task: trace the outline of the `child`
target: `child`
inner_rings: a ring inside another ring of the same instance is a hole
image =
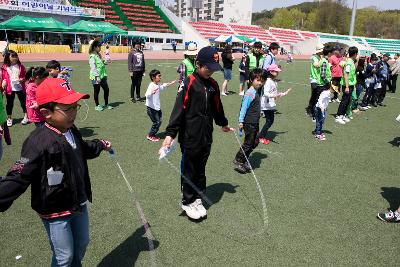
[[[346,61],[344,66],[343,75],[342,79],[340,83],[342,87],[343,96],[339,105],[337,115],[335,121],[340,124],[344,124],[350,122],[350,119],[346,116],[346,112],[348,107],[351,103],[351,96],[356,84],[356,70],[354,62],[356,61],[358,54],[358,48],[353,46],[349,48],[348,53],[349,58]]]
[[[44,67],[31,67],[27,72],[25,78],[28,82],[26,88],[26,105],[29,121],[35,123],[35,126],[38,127],[44,124],[45,118],[41,112],[39,111],[37,102],[36,95],[37,86],[45,79],[49,76],[49,74]]]
[[[184,53],[184,59],[178,67],[177,71],[179,74],[179,89],[183,84],[184,80],[195,71],[195,59],[197,55],[198,51],[197,50],[197,45],[194,43],[190,43]]]
[[[261,109],[266,119],[266,122],[259,134],[259,142],[266,145],[269,144],[270,140],[266,139],[266,135],[269,129],[274,122],[274,117],[276,109],[276,104],[275,102],[277,98],[284,96],[291,90],[290,88],[285,92],[277,92],[277,84],[276,80],[278,75],[281,70],[276,64],[271,64],[273,65],[269,65],[267,69],[268,77],[262,90],[261,97]]]
[[[92,200],[92,196],[87,161],[98,156],[102,150],[111,150],[111,144],[104,140],[84,141],[74,123],[79,106],[77,102],[82,99],[90,96],[76,92],[62,79],[45,79],[37,88],[37,103],[46,120],[45,126],[36,128],[25,141],[22,148],[21,157],[12,167],[5,177],[0,180],[0,211],[5,212],[19,196],[31,185],[31,205],[42,220],[48,236],[53,254],[51,266],[80,266],[89,241],[89,227],[87,203]]]
[[[111,59],[110,54],[109,45],[106,45],[105,56],[105,62],[108,63],[106,64],[111,63]]]
[[[359,100],[360,96],[363,91],[365,87],[365,58],[360,58],[358,61],[356,71],[356,77],[357,81],[356,88],[356,97],[353,102],[352,108],[352,112],[356,113],[359,112],[359,108],[358,110],[359,104]]]
[[[102,111],[106,109],[110,110],[114,108],[108,103],[109,99],[109,87],[107,81],[107,75],[105,66],[105,62],[102,60],[100,52],[102,43],[98,40],[94,40],[89,47],[89,58],[90,72],[89,77],[93,86],[94,91],[95,109],[97,111]],[[100,105],[99,102],[100,86],[104,92],[104,96],[105,106]]]
[[[0,92],[0,161],[1,159],[3,154],[3,150],[2,141],[4,134],[4,130],[7,126],[5,125],[7,118],[4,106],[3,100],[3,96]]]
[[[140,94],[141,85],[142,81],[142,77],[144,76],[145,70],[145,60],[144,55],[142,51],[142,40],[137,38],[132,41],[132,46],[131,50],[128,55],[128,69],[131,79],[131,101],[134,103],[141,101]],[[136,92],[136,97],[135,95]]]
[[[320,60],[321,62],[324,47],[322,44],[318,44],[316,48],[316,52],[311,58],[310,73],[311,95],[310,97],[308,106],[306,107],[306,111],[307,115],[308,115],[314,119],[315,118],[314,109],[316,103],[318,99],[318,97],[321,91],[320,92],[320,87],[318,87],[319,81],[321,76],[320,75]]]
[[[250,72],[249,77],[250,88],[246,92],[242,100],[239,116],[239,128],[244,129],[245,135],[245,139],[234,160],[233,161],[236,171],[243,174],[251,171],[252,168],[247,160],[254,148],[256,148],[259,142],[258,137],[260,113],[261,112],[260,105],[260,92],[265,82],[266,77],[266,73],[263,69],[257,68]]]
[[[52,60],[48,62],[46,66],[46,70],[48,71],[50,79],[51,78],[61,78],[67,81],[69,81],[70,77],[70,72],[73,69],[65,67],[61,67],[60,63],[56,60]]]
[[[160,103],[160,91],[164,90],[167,87],[175,83],[177,81],[172,81],[168,83],[160,84],[161,80],[161,74],[159,70],[152,70],[149,74],[150,78],[152,82],[149,85],[145,94],[146,98],[147,113],[152,122],[153,123],[148,135],[145,137],[149,140],[154,142],[158,142],[161,138],[155,137],[161,125],[161,121],[162,115]]]
[[[328,105],[330,101],[333,96],[333,91],[335,90],[331,90],[331,84],[329,83],[327,84],[326,84],[318,99],[317,103],[315,107],[316,125],[315,130],[312,132],[316,139],[321,140],[319,141],[323,141],[327,140],[325,135],[322,131],[323,126],[326,116],[326,112]]]
[[[201,49],[198,54],[196,65],[196,71],[185,80],[183,85],[178,93],[174,107],[172,111],[169,123],[166,129],[166,137],[162,145],[161,149],[165,150],[170,147],[173,140],[179,134],[178,141],[180,144],[182,153],[181,170],[181,187],[183,194],[182,203],[181,207],[189,218],[196,220],[207,216],[207,212],[202,203],[201,194],[205,193],[206,185],[205,167],[210,154],[212,142],[213,122],[222,127],[222,131],[229,132],[232,130],[228,125],[228,121],[225,116],[224,111],[220,97],[220,93],[218,83],[211,77],[215,71],[221,71],[221,67],[219,64],[219,55],[213,47],[209,46]],[[194,184],[196,188],[192,187]]]
[[[360,106],[360,110],[365,111],[372,107],[368,105],[370,104],[375,105],[376,107],[375,101],[376,103],[375,96],[375,91],[376,91],[375,87],[377,80],[376,74],[377,72],[376,66],[378,59],[375,54],[372,54],[371,56],[368,64],[365,71],[365,83],[366,91],[363,98],[362,102]]]
[[[247,61],[246,63],[247,56],[245,55],[243,55],[241,61],[239,65],[239,70],[240,76],[239,74],[240,81],[239,94],[240,96],[244,96],[244,86],[248,79],[247,75],[246,74],[246,67]]]
[[[7,126],[10,127],[13,125],[12,113],[14,104],[15,95],[17,95],[22,109],[24,114],[24,118],[21,122],[22,125],[26,125],[29,121],[26,112],[26,108],[25,103],[26,99],[25,90],[25,78],[26,70],[23,64],[22,65],[16,52],[10,49],[4,56],[4,63],[1,68],[2,76],[2,88],[5,93],[7,102],[6,106],[7,116]]]

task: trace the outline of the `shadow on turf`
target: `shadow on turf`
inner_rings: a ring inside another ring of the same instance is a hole
[[[389,143],[393,145],[391,146],[399,147],[400,145],[400,137],[395,137],[393,140],[388,142]]]
[[[86,138],[87,137],[91,137],[97,135],[93,129],[96,129],[100,127],[81,127],[83,128],[79,128],[80,134],[81,132],[82,137]]]
[[[128,267],[134,266],[139,256],[142,251],[149,251],[148,241],[146,237],[144,237],[145,233],[144,226],[141,226],[129,237],[114,249],[110,253],[104,257],[98,265],[100,267],[109,267],[113,266],[124,267]],[[155,250],[159,246],[159,242],[157,240],[153,240]]]
[[[270,141],[275,143],[278,144],[280,143],[277,142],[273,140],[277,137],[277,136],[283,134],[285,134],[289,131],[280,132],[272,131],[268,131],[266,135],[266,139],[270,140]]]
[[[114,103],[109,103],[109,105],[115,108],[119,106],[120,105],[124,104],[126,102],[112,102]]]
[[[382,187],[381,190],[382,190],[381,194],[383,198],[385,198],[388,202],[390,206],[389,209],[393,211],[398,209],[400,205],[400,188],[394,187]]]
[[[259,168],[260,168],[262,160],[268,157],[266,156],[268,155],[259,152],[255,152],[253,153],[252,153],[249,159],[251,165],[253,169],[253,170]]]

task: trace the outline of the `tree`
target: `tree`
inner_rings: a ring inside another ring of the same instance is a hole
[[[271,22],[272,26],[276,27],[285,28],[293,28],[295,24],[295,21],[291,15],[290,11],[286,9],[279,9],[275,14],[273,17]]]

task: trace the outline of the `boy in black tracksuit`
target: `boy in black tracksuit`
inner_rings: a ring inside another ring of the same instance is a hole
[[[258,145],[259,141],[258,135],[259,131],[259,124],[261,109],[260,93],[267,78],[267,72],[259,68],[257,68],[250,72],[249,79],[250,88],[246,91],[242,101],[239,117],[239,128],[244,129],[245,135],[245,139],[234,160],[235,170],[243,174],[252,170],[252,168],[248,160],[251,153]]]
[[[57,78],[52,79],[48,78],[41,83],[37,90],[37,102],[41,111],[46,118],[46,123],[42,126],[35,129],[26,140],[23,145],[20,159],[12,167],[5,177],[0,179],[0,211],[2,212],[8,209],[17,198],[31,185],[31,206],[39,215],[47,232],[53,253],[52,266],[80,266],[89,242],[89,238],[87,202],[92,200],[92,195],[87,163],[87,159],[95,158],[104,150],[111,150],[111,144],[103,140],[84,141],[79,131],[73,124],[78,107],[77,101],[90,96],[75,92],[65,80]]]
[[[206,185],[205,167],[211,150],[213,126],[213,119],[217,125],[221,126],[224,132],[229,132],[228,122],[225,116],[220,97],[219,87],[216,81],[210,77],[214,72],[222,70],[219,64],[219,56],[216,50],[209,46],[200,50],[197,57],[196,70],[193,74],[186,78],[183,85],[177,95],[176,102],[171,114],[169,124],[166,129],[166,137],[162,146],[162,149],[169,147],[175,137],[179,134],[178,138],[181,148],[182,153],[181,172],[181,181],[183,197],[182,200],[182,208],[186,213],[189,218],[197,220],[206,216],[206,210],[202,204],[201,195],[205,193]]]

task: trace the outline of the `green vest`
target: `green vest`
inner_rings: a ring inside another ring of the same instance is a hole
[[[259,61],[259,65],[257,67],[257,59],[255,55],[252,54],[254,53],[249,53],[248,56],[250,60],[249,61],[249,71],[251,71],[256,68],[262,68],[264,60],[265,60],[265,55],[262,55]]]
[[[350,66],[350,71],[348,74],[348,76],[349,86],[353,86],[356,85],[357,82],[356,77],[356,68],[353,59],[349,58],[348,58],[345,63],[343,74],[340,84],[343,86],[345,86],[346,85],[344,75],[345,72],[347,67]]]
[[[310,76],[310,80],[314,82],[315,80],[317,84],[321,84],[322,83],[320,73],[320,67],[315,67],[314,64],[314,59],[318,60],[321,66],[321,58],[319,56],[315,55],[311,58]]]
[[[193,73],[194,73],[195,69],[194,65],[193,64],[190,60],[186,58],[181,62],[185,65],[185,69],[186,71],[185,76],[187,77]]]
[[[0,125],[1,125],[6,122],[6,114],[4,106],[3,97],[1,93],[0,94]]]
[[[92,59],[92,57],[95,61],[95,63],[97,71],[99,74],[100,79],[102,79],[107,76],[106,71],[105,65],[101,58],[98,55],[94,54],[90,54],[89,57],[89,59]],[[95,74],[91,69],[90,72],[89,76],[90,80],[95,80],[96,75]]]
[[[328,80],[330,82],[332,78],[331,69],[331,65],[326,58],[322,58],[320,62],[320,66],[321,66],[325,63],[327,65],[326,72],[326,80]],[[320,79],[321,84],[318,85],[325,85],[322,83],[324,83],[322,79],[322,76]]]

